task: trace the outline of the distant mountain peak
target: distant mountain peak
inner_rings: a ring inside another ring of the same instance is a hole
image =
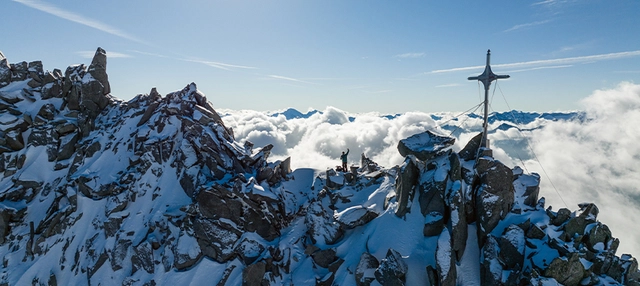
[[[271,116],[276,117],[280,115],[282,115],[288,120],[300,118],[308,118],[317,113],[323,114],[321,113],[323,112],[316,110],[310,110],[306,113],[304,113],[304,114],[297,110],[293,108],[289,108],[285,110],[280,112],[278,112],[270,113]]]

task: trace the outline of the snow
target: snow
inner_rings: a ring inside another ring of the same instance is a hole
[[[480,276],[480,249],[477,247],[478,243],[477,236],[473,234],[477,233],[475,224],[470,224],[468,227],[468,234],[465,251],[460,261],[459,265],[456,266],[457,279],[456,280],[457,285],[473,286],[477,286],[481,285]]]
[[[338,213],[334,214],[334,217],[339,221],[344,224],[345,224],[349,225],[354,223],[365,214],[369,211],[365,207],[361,206],[353,206],[351,207],[346,209]]]
[[[437,212],[430,212],[432,213],[428,213],[425,217],[425,224],[430,224],[438,221],[443,219],[443,215],[441,213]]]
[[[269,198],[274,200],[278,200],[279,198],[278,196],[271,191],[268,187],[266,188],[260,185],[255,183],[255,180],[251,180],[250,184],[244,188],[245,192],[256,194],[260,195],[260,196]]]
[[[90,81],[95,81],[95,77],[94,79],[93,76],[89,73],[85,73],[85,74],[82,79],[82,83],[85,84],[92,82]]]
[[[446,146],[446,145],[440,143],[437,139],[439,138],[434,139],[431,134],[425,132],[419,133],[412,136],[408,138],[402,140],[404,144],[408,149],[413,150],[418,152],[423,151],[434,151],[439,150]]]
[[[442,277],[447,277],[451,266],[452,252],[450,243],[451,239],[449,232],[447,228],[445,228],[439,237],[437,242],[436,261],[438,266],[441,271]]]
[[[343,175],[342,174],[338,174],[334,176],[330,176],[328,179],[332,181],[334,183],[338,185],[344,185],[345,181],[345,179]]]
[[[580,258],[580,260],[583,265],[585,270],[589,270],[593,264],[593,263],[583,258]]]

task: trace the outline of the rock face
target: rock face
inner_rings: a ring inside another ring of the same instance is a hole
[[[396,212],[396,215],[401,217],[405,215],[409,209],[408,203],[413,200],[414,192],[414,187],[417,183],[419,170],[414,157],[408,157],[404,164],[399,168],[400,172],[396,181],[396,193],[398,198],[398,202],[399,206]]]
[[[107,61],[106,57],[106,53],[103,49],[98,48],[90,65],[87,71],[82,78],[80,98],[79,104],[80,102],[81,111],[86,114],[89,120],[94,120],[101,111],[110,103],[110,99],[106,95],[110,93],[110,86],[108,81],[108,77],[106,73],[106,65]]]
[[[478,183],[479,185],[475,192],[475,203],[476,217],[479,224],[478,231],[478,235],[482,245],[482,238],[492,231],[498,224],[511,210],[514,199],[514,194],[513,177],[511,169],[500,162],[488,157],[480,157],[476,162],[476,170],[479,176]]]
[[[106,52],[99,48],[88,68],[84,65],[73,65],[64,70],[44,71],[40,61],[9,64],[0,52],[0,174],[0,285],[75,285],[98,284],[108,281],[125,285],[185,284],[246,285],[473,285],[598,285],[602,282],[640,285],[637,259],[629,255],[615,256],[620,241],[597,218],[600,210],[593,204],[581,204],[577,210],[545,208],[538,174],[526,174],[518,167],[511,169],[492,157],[489,149],[480,148],[477,135],[458,154],[451,149],[454,139],[429,130],[400,141],[398,151],[405,157],[404,164],[387,169],[362,154],[361,165],[346,172],[304,169],[291,170],[291,158],[269,162],[274,145],[256,146],[247,141],[240,143],[194,83],[162,96],[155,88],[126,102],[111,97],[106,67]]]
[[[570,253],[567,261],[561,258],[555,258],[548,267],[545,271],[545,275],[553,278],[560,283],[564,285],[579,285],[583,278],[585,278],[587,273],[577,253]]]

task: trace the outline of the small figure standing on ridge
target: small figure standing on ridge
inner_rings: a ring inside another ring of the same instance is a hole
[[[344,172],[346,172],[348,171],[347,166],[347,157],[349,153],[349,149],[347,147],[347,151],[346,154],[343,150],[341,157],[340,155],[340,158],[342,162],[342,167]]]

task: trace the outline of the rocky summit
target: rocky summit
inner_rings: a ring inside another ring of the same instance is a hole
[[[597,218],[599,210],[593,203],[580,204],[576,210],[546,208],[538,174],[525,174],[520,167],[511,168],[494,159],[490,149],[480,148],[480,135],[473,138],[459,153],[452,150],[454,139],[432,129],[398,141],[398,151],[406,158],[402,166],[382,167],[362,154],[359,166],[353,166],[349,172],[290,168],[290,158],[280,161],[268,161],[272,145],[256,147],[250,142],[239,143],[205,96],[192,83],[178,91],[163,95],[153,89],[126,102],[110,96],[106,52],[99,47],[90,65],[73,65],[64,70],[44,71],[41,61],[11,63],[0,53],[0,254],[0,285],[342,285],[640,285],[637,260],[628,254],[615,255],[619,241]]]

